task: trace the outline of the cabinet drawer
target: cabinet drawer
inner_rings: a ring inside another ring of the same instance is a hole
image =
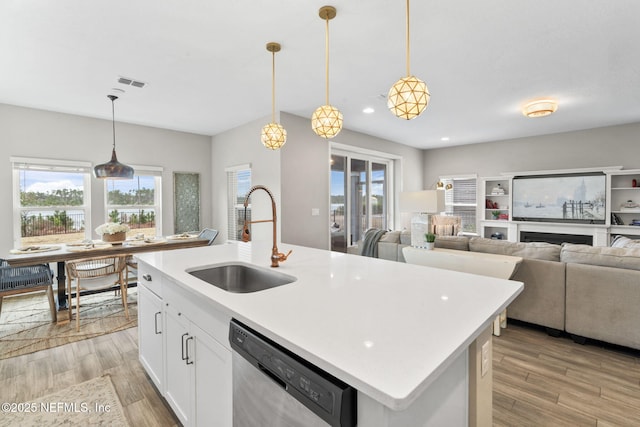
[[[163,298],[163,283],[165,279],[163,274],[159,271],[143,263],[138,262],[138,282],[144,286],[158,297]]]
[[[231,349],[228,342],[229,324],[231,317],[220,312],[214,302],[205,297],[199,297],[182,288],[176,283],[165,276],[163,286],[164,302],[179,312],[183,312],[188,315],[190,320],[221,344],[224,348]]]

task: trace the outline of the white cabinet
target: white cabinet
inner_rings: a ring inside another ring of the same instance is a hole
[[[163,372],[164,368],[163,345],[163,316],[162,299],[140,283],[138,287],[138,326],[139,360],[154,383],[158,390],[162,391],[164,384],[164,376]]]
[[[611,212],[610,223],[610,233],[636,236],[640,234],[640,170],[621,170],[609,173],[609,186],[610,190],[607,198],[610,212]],[[638,225],[631,225],[637,223]]]
[[[141,363],[180,421],[185,426],[203,426],[214,425],[223,427],[232,425],[232,373],[230,348],[220,342],[226,339],[230,320],[202,300],[193,300],[189,294],[159,272],[140,263],[139,332],[139,347]]]
[[[495,238],[500,235],[502,239],[507,240],[514,237],[509,235],[509,223],[511,220],[511,214],[510,210],[511,202],[511,177],[504,177],[485,178],[481,178],[479,186],[478,217],[480,221],[480,236],[488,238]]]

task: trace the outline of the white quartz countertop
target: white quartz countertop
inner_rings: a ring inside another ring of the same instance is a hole
[[[523,289],[523,283],[511,281],[285,244],[278,245],[281,252],[293,251],[288,260],[274,270],[296,277],[297,282],[245,295],[227,292],[190,275],[185,270],[234,261],[244,262],[268,269],[270,264],[271,244],[255,242],[227,244],[181,250],[141,254],[139,260],[163,272],[180,286],[210,300],[217,309],[239,320],[393,410],[404,410],[442,373]]]

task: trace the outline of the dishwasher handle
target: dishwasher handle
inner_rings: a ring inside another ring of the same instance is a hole
[[[280,378],[274,373],[262,364],[258,363],[259,368],[265,375],[271,379],[282,388],[287,391],[287,385],[284,380]]]

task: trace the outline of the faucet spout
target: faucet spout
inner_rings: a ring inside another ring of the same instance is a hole
[[[242,235],[242,239],[245,243],[251,240],[248,224],[268,222],[273,222],[273,242],[271,258],[271,267],[279,267],[279,262],[285,261],[292,251],[291,250],[286,254],[280,253],[277,247],[277,221],[275,198],[269,189],[262,185],[256,185],[251,188],[245,197],[244,204],[244,219]],[[270,196],[272,207],[272,219],[268,220],[260,220],[248,221],[247,218],[246,213],[250,197],[253,192],[260,189],[265,191]]]

